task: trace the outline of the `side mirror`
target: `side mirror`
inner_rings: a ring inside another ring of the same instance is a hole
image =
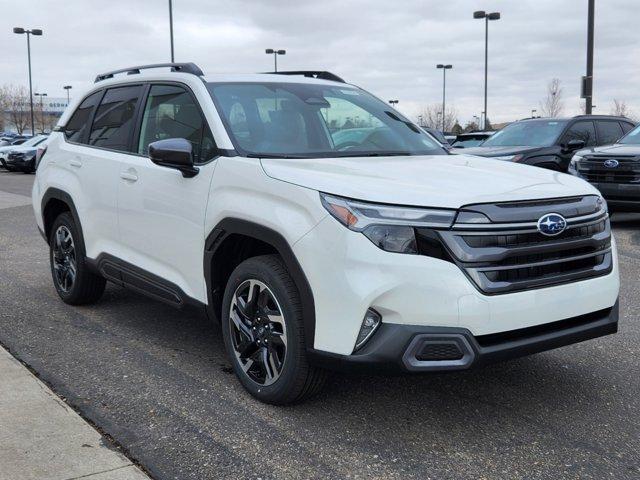
[[[149,144],[148,153],[150,160],[154,163],[158,165],[179,170],[185,178],[191,178],[198,174],[199,169],[194,166],[193,157],[192,146],[190,142],[182,138],[172,138],[170,139],[160,140]]]
[[[576,139],[572,139],[564,145],[564,149],[569,152],[579,150],[584,148],[586,144],[584,140]]]

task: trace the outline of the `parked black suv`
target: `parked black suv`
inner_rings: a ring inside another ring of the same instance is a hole
[[[608,203],[611,210],[618,211],[633,211],[640,212],[640,125],[614,144],[600,147],[596,147],[578,151],[574,156],[569,167],[569,173],[585,179],[598,188]]]
[[[602,115],[582,115],[571,118],[540,118],[523,120],[510,124],[486,140],[480,147],[465,148],[464,153],[478,156],[489,157],[532,165],[559,171],[566,172],[573,154],[582,148],[611,144],[634,128],[635,124],[628,118]]]

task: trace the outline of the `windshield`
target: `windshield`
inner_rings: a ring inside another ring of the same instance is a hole
[[[321,157],[447,154],[444,149],[407,119],[391,109],[383,102],[355,87],[292,83],[209,83],[208,87],[229,134],[237,150],[248,156],[269,157],[317,158]]]
[[[548,121],[526,121],[513,123],[505,127],[486,140],[482,145],[483,147],[488,146],[496,147],[501,146],[522,146],[543,147],[553,145],[562,132],[566,124],[565,121],[552,120]]]
[[[628,133],[628,134],[618,141],[617,143],[622,144],[631,144],[640,145],[640,125],[639,125]]]
[[[483,142],[485,141],[485,138],[468,138],[464,139],[457,140],[451,145],[455,148],[468,148],[478,146]]]
[[[21,145],[26,147],[27,146],[35,146],[43,141],[48,137],[44,136],[36,136],[27,140],[23,143]]]

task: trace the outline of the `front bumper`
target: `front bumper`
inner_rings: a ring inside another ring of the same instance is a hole
[[[597,183],[593,182],[592,185],[600,191],[610,207],[615,210],[622,211],[620,210],[635,211],[640,212],[640,184],[628,184],[606,183]]]
[[[22,157],[14,158],[10,155],[4,163],[6,168],[7,166],[14,169],[26,171],[27,170],[33,170],[35,166],[35,157]]]
[[[612,271],[608,274],[574,282],[495,295],[484,295],[456,264],[428,256],[390,253],[381,250],[362,234],[348,230],[331,217],[327,217],[292,247],[312,289],[315,306],[315,319],[313,345],[314,350],[350,357],[367,308],[375,309],[382,317],[382,326],[369,342],[379,341],[388,325],[401,325],[411,329],[456,328],[469,332],[474,338],[548,324],[611,308],[616,302],[619,292],[619,276],[615,243],[612,237]]]
[[[383,324],[364,348],[352,355],[340,355],[314,350],[310,352],[312,360],[316,365],[335,370],[362,373],[378,373],[393,374],[464,370],[496,362],[533,354],[615,333],[618,327],[619,306],[617,301],[613,307],[556,322],[494,334],[475,336],[467,329],[451,327],[429,327],[413,325]]]

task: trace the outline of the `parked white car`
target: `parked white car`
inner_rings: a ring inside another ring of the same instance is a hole
[[[105,74],[61,117],[38,169],[33,189],[33,206],[38,225],[49,246],[53,283],[62,301],[74,305],[96,302],[102,295],[106,279],[175,306],[196,305],[220,321],[229,358],[242,385],[259,400],[280,405],[301,400],[320,389],[327,369],[373,370],[377,372],[426,372],[467,369],[490,362],[546,350],[617,332],[619,279],[615,243],[611,235],[606,203],[591,185],[573,176],[508,162],[447,153],[439,144],[383,101],[327,72],[205,76],[194,64],[170,64],[172,71],[135,67]],[[344,135],[351,128],[369,128],[365,135]]]

